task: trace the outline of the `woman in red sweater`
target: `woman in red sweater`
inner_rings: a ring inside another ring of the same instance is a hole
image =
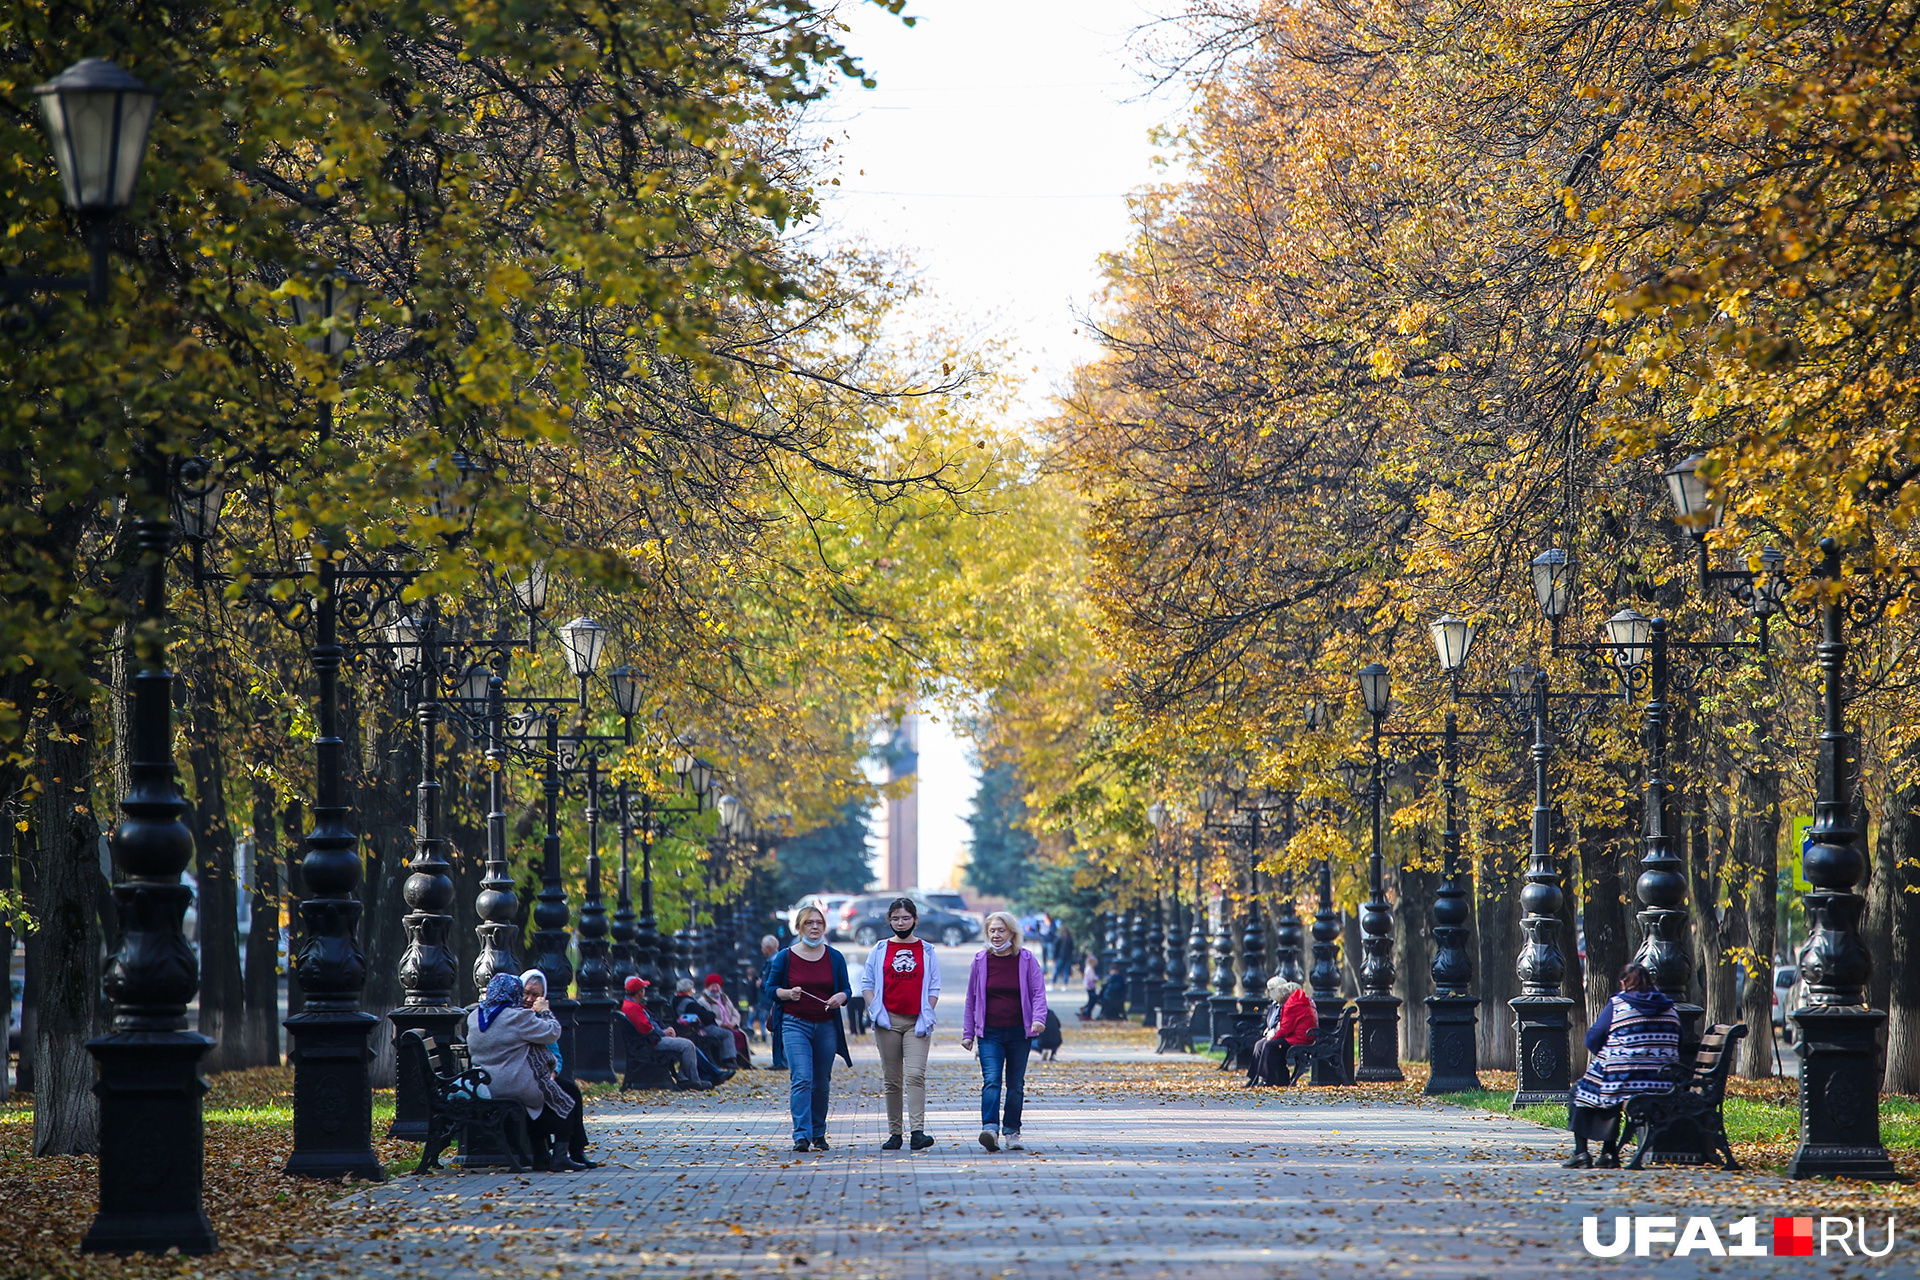
[[[1276,976],[1268,981],[1266,990],[1271,1002],[1266,1017],[1267,1031],[1255,1048],[1247,1086],[1285,1084],[1287,1079],[1286,1055],[1290,1047],[1311,1042],[1318,1023],[1317,1011],[1305,990],[1282,977]]]

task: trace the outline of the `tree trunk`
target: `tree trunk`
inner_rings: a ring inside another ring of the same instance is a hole
[[[101,888],[99,830],[88,800],[94,760],[94,729],[89,705],[82,699],[56,695],[47,706],[48,721],[37,751],[38,776],[44,790],[35,805],[32,829],[37,846],[36,900],[31,906],[41,925],[28,939],[37,1018],[33,1040],[35,1101],[33,1150],[36,1156],[93,1154],[98,1152],[98,1105],[92,1091],[97,1072],[85,1042],[106,1030],[101,997],[104,950],[98,900]]]
[[[1489,849],[1477,862],[1474,927],[1483,1015],[1478,1022],[1478,1056],[1481,1069],[1509,1071],[1516,1070],[1516,1032],[1508,1003],[1520,993],[1515,961],[1522,935],[1519,926],[1518,893],[1522,879],[1510,853],[1498,852],[1522,847],[1515,832],[1496,832]]]
[[[363,853],[366,861],[361,939],[368,975],[361,1007],[381,1018],[400,1004],[405,994],[399,980],[399,966],[407,941],[402,921],[407,911],[403,891],[413,850],[413,789],[419,756],[409,733],[410,723],[403,718],[383,724],[379,750],[367,763],[356,798],[365,838]],[[393,1087],[394,1055],[391,1031],[377,1028],[372,1038],[375,1057],[372,1069],[375,1087]]]
[[[1344,998],[1351,1000],[1360,993],[1358,974],[1364,955],[1358,914],[1341,908],[1343,966],[1342,990]]]
[[[7,982],[5,1026],[0,1031],[10,1039],[14,1028],[14,1006],[11,985],[14,939],[11,927],[12,914],[5,903],[14,889],[14,836],[17,830],[11,804],[13,775],[11,770],[0,770],[0,976]],[[0,1103],[11,1098],[12,1078],[5,1042],[0,1040]],[[24,1051],[25,1035],[20,1040]]]
[[[252,870],[249,909],[251,923],[244,962],[246,1032],[244,1043],[245,1060],[248,1066],[280,1066],[279,930],[278,849],[274,815],[276,796],[271,786],[258,778],[253,783],[251,815]]]
[[[295,975],[294,965],[303,944],[302,921],[298,908],[305,889],[301,875],[301,862],[305,853],[305,837],[304,808],[299,799],[289,801],[282,816],[282,830],[286,838],[279,854],[282,860],[284,909],[287,935],[287,1016],[291,1017],[303,1011],[304,999]]]
[[[1563,890],[1558,943],[1563,958],[1564,972],[1561,994],[1572,1002],[1569,1012],[1570,1035],[1569,1039],[1574,1061],[1584,1062],[1584,1037],[1589,1024],[1584,985],[1584,964],[1578,950],[1580,905],[1584,899],[1578,858],[1571,855],[1568,826],[1557,804],[1553,816],[1553,846],[1561,869]]]
[[[1580,832],[1579,855],[1583,893],[1582,919],[1586,948],[1584,1004],[1589,1018],[1616,992],[1619,976],[1634,951],[1629,924],[1628,896],[1630,885],[1625,869],[1632,861],[1632,842],[1623,827],[1604,826]]]
[[[1773,972],[1778,945],[1776,924],[1779,905],[1781,805],[1770,705],[1757,699],[1753,712],[1752,767],[1742,771],[1742,873],[1746,878],[1746,944],[1759,973],[1758,982],[1749,980],[1740,1015],[1750,1032],[1740,1043],[1735,1070],[1747,1078],[1768,1078],[1774,1074],[1774,1041],[1771,1019]]]
[[[197,926],[200,954],[199,1031],[215,1042],[203,1061],[205,1071],[217,1072],[246,1066],[244,984],[239,951],[237,877],[235,871],[233,833],[226,806],[226,772],[213,677],[205,672],[193,682],[192,734],[188,746],[188,760],[195,787],[195,801],[188,815],[195,845]]]
[[[1406,1061],[1428,1061],[1431,1055],[1424,999],[1433,993],[1431,974],[1432,953],[1431,908],[1439,880],[1438,873],[1401,867],[1398,871],[1399,894],[1395,904],[1396,927],[1394,957],[1400,994],[1405,1002],[1401,1026],[1400,1057]]]
[[[1873,960],[1868,996],[1870,1008],[1887,1010],[1890,997],[1892,972],[1887,960],[1892,954],[1894,943],[1895,896],[1902,879],[1897,866],[1896,842],[1873,838],[1862,778],[1856,797],[1854,820],[1859,849],[1867,855],[1869,881],[1864,890],[1868,903],[1862,929],[1864,941]]]
[[[1891,897],[1891,946],[1884,965],[1888,972],[1889,997],[1886,1006],[1889,1018],[1883,1091],[1907,1095],[1920,1094],[1920,784],[1887,789],[1891,801],[1885,808],[1879,834],[1882,861],[1893,869],[1888,878],[1896,882]]]

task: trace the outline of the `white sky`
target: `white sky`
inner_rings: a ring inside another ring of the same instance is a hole
[[[1042,413],[1067,370],[1096,351],[1076,319],[1100,286],[1098,255],[1124,247],[1130,229],[1126,194],[1165,176],[1153,164],[1148,131],[1176,114],[1180,103],[1165,95],[1141,102],[1145,86],[1124,46],[1130,33],[1154,15],[1134,0],[908,0],[913,29],[874,4],[843,4],[848,44],[879,87],[844,87],[821,112],[822,128],[835,137],[841,186],[825,188],[826,216],[814,235],[905,250],[919,268],[939,314],[958,321],[965,331],[1005,341],[1020,353],[1025,383],[1018,401],[1028,413]],[[977,780],[950,725],[927,716],[921,726],[920,880],[926,888],[946,885],[969,840],[965,821]]]

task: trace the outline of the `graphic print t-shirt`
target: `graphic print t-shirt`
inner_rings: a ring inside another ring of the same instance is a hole
[[[883,963],[883,1005],[892,1017],[915,1020],[922,1011],[922,993],[924,977],[922,970],[922,947],[918,941],[905,943],[889,940]]]

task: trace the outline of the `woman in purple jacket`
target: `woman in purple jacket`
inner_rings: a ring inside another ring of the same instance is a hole
[[[970,971],[962,1021],[961,1048],[970,1050],[977,1039],[983,1076],[981,1145],[990,1152],[999,1151],[1003,1136],[1008,1150],[1022,1150],[1021,1129],[1025,1074],[1032,1040],[1044,1030],[1047,1016],[1046,984],[1037,959],[1022,947],[1022,932],[1016,920],[1007,912],[995,912],[986,917],[987,948],[976,954]],[[1005,1105],[1002,1113],[1002,1076],[1005,1083]]]

